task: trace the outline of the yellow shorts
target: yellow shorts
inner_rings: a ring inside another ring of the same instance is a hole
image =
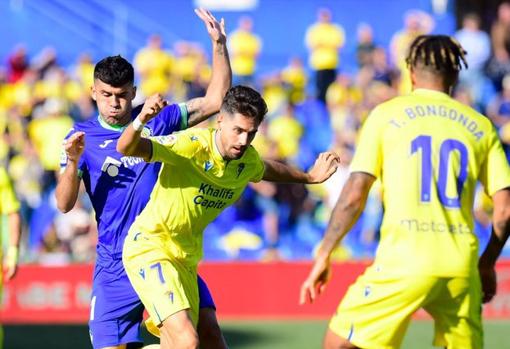
[[[377,348],[382,349],[399,348],[412,315],[422,307],[435,319],[435,346],[446,346],[450,349],[479,349],[483,347],[483,338],[481,314],[481,285],[478,275],[468,278],[447,278],[428,276],[420,276],[393,278],[383,276],[370,267],[347,291],[329,325],[330,330],[359,347],[365,349]]]
[[[149,314],[149,318],[146,322],[147,330],[159,337],[159,327],[165,319],[179,311],[187,309],[195,326],[198,324],[199,298],[196,268],[190,267],[172,258],[171,254],[165,248],[165,241],[156,235],[130,231],[126,237],[123,249],[123,263],[127,274],[133,287],[137,293]]]

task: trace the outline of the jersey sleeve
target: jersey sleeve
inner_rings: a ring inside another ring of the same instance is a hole
[[[11,181],[4,167],[0,168],[0,214],[8,214],[13,213],[18,211],[20,207],[20,204],[17,198]]]
[[[65,169],[67,165],[67,156],[65,150],[65,144],[68,138],[72,135],[79,130],[73,127],[69,132],[64,139],[62,143],[60,159],[60,173],[62,173]],[[79,160],[78,165],[78,175],[81,179],[83,174],[83,173],[86,169],[86,164],[84,159],[84,155],[83,153]]]
[[[150,140],[152,144],[152,156],[149,162],[159,162],[177,165],[183,160],[192,158],[202,147],[202,143],[197,141],[192,141],[189,136],[189,135],[184,132],[177,132],[172,134],[163,136],[151,137]]]
[[[510,187],[510,168],[500,141],[494,129],[492,129],[490,134],[489,147],[486,158],[480,169],[479,179],[482,183],[487,194],[491,196],[499,190]]]
[[[368,117],[363,125],[353,159],[350,166],[350,172],[362,172],[370,174],[376,177],[380,177],[381,173],[383,159],[382,152],[382,129],[379,120],[382,115],[380,115],[379,109],[375,109]]]
[[[164,123],[165,127],[165,133],[169,134],[173,132],[186,129],[188,126],[188,115],[187,108],[185,103],[181,103],[179,104],[172,104],[167,106],[161,110],[157,118]]]

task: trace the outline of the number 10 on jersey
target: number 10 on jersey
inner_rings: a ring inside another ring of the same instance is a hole
[[[468,151],[465,145],[460,141],[453,139],[447,139],[441,143],[439,151],[439,162],[437,176],[437,180],[434,176],[435,170],[432,163],[432,137],[427,135],[420,135],[411,142],[411,155],[421,151],[421,179],[420,202],[431,202],[431,191],[433,180],[436,182],[437,194],[442,205],[448,208],[460,208],[461,196],[464,185],[467,178],[468,160]],[[449,160],[453,152],[458,152],[459,156],[458,173],[455,173],[456,189],[456,194],[450,198],[447,194],[447,182],[449,172],[454,170],[454,162]]]

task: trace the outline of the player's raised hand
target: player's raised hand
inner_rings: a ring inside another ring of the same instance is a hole
[[[159,94],[155,94],[147,98],[145,102],[143,107],[138,116],[139,120],[143,123],[146,123],[153,118],[168,104],[166,100]]]
[[[479,266],[479,270],[482,286],[482,294],[483,292],[482,299],[483,303],[490,302],[495,295],[497,290],[497,282],[496,273],[494,265],[490,265],[488,266],[480,262]]]
[[[313,303],[318,296],[323,293],[329,280],[331,276],[330,264],[329,259],[317,259],[310,273],[307,278],[304,282],[301,287],[300,294],[300,304],[302,305],[308,302]]]
[[[320,154],[311,170],[308,173],[310,179],[310,183],[321,183],[328,179],[332,175],[336,172],[337,168],[340,163],[340,159],[339,155],[332,151],[328,151]]]
[[[84,150],[85,142],[85,132],[79,131],[73,134],[65,141],[64,146],[64,150],[66,154],[68,161],[72,161],[74,162],[78,161],[82,154]]]
[[[200,9],[195,9],[195,12],[199,18],[203,21],[212,40],[216,42],[225,43],[226,41],[226,36],[224,19],[222,18],[219,23],[214,16],[207,10],[202,8],[198,8]]]

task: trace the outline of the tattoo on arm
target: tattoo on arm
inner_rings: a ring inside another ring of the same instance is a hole
[[[203,121],[206,117],[204,114],[203,107],[204,99],[205,98],[201,97],[200,98],[196,98],[192,99],[187,102],[186,101],[186,106],[188,114],[188,124],[190,127],[195,125]]]

